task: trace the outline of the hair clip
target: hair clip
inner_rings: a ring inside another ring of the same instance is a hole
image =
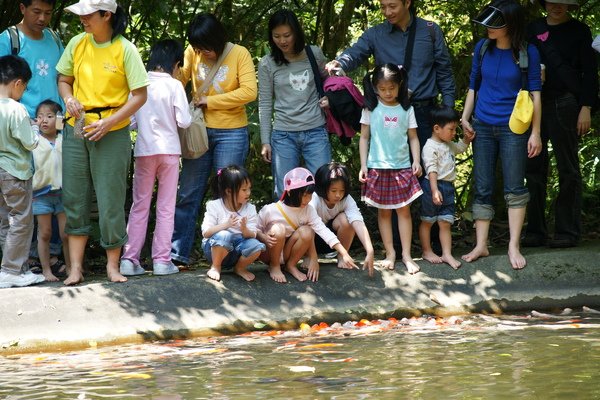
[[[222,169],[218,169],[217,172],[217,176],[220,176],[222,172]]]
[[[339,177],[343,176],[343,169],[342,171],[341,167],[337,167],[333,169],[332,168],[330,175],[330,179],[334,179],[335,177]]]

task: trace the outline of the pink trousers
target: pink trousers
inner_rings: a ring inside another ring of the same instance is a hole
[[[174,226],[174,217],[178,182],[179,172],[179,155],[154,155],[138,157],[135,160],[133,186],[133,203],[131,208],[127,225],[128,242],[124,247],[124,252],[122,258],[130,260],[135,263],[139,262],[140,254],[145,241],[152,198],[156,179],[158,179],[158,185],[156,205],[156,220],[152,244],[152,261],[164,263],[171,261],[171,243]]]

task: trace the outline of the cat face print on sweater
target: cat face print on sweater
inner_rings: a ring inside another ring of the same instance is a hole
[[[289,80],[291,87],[295,90],[299,91],[303,91],[307,88],[309,80],[309,72],[310,71],[306,70],[302,73],[296,75],[290,72],[289,75]]]

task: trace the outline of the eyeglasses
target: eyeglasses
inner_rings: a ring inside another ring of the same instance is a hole
[[[202,49],[196,48],[194,49],[196,53],[209,54],[215,51],[211,49]]]

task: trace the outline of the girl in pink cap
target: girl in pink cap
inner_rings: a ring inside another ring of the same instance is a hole
[[[271,277],[275,281],[281,283],[287,282],[282,270],[287,271],[299,281],[309,279],[314,282],[318,280],[319,274],[319,264],[316,260],[308,256],[316,233],[332,248],[338,252],[341,263],[345,268],[358,268],[351,257],[333,232],[326,227],[313,207],[309,203],[315,190],[315,183],[313,175],[307,169],[299,167],[291,170],[284,177],[284,192],[280,201],[264,206],[259,213],[257,238],[267,245],[267,251],[261,254],[261,260],[269,265],[268,269]],[[300,271],[296,265],[305,255],[308,262],[302,266],[308,269],[307,275]],[[284,264],[283,270],[280,264]]]

